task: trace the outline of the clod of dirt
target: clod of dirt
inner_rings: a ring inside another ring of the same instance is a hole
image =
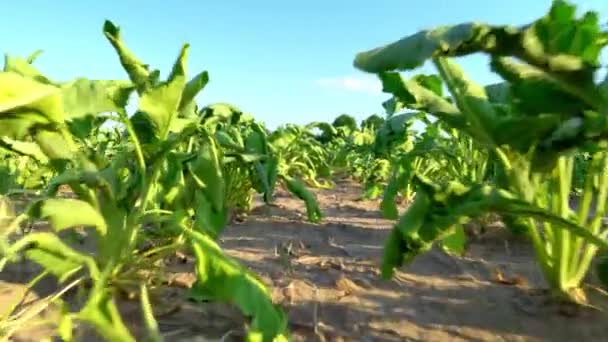
[[[305,265],[312,265],[317,266],[323,269],[327,269],[344,270],[345,266],[342,260],[334,258],[323,257],[319,256],[314,256],[306,255],[308,256],[303,256],[296,259],[295,258],[295,262]]]
[[[287,285],[283,290],[283,294],[285,299],[291,304],[295,302],[307,300],[305,299],[309,298],[315,298],[316,294],[316,289],[308,284],[307,282],[300,280],[294,280]]]
[[[516,275],[511,277],[505,277],[503,273],[500,269],[495,269],[494,280],[497,283],[505,285],[520,286],[525,286],[529,285],[527,279],[520,275]]]
[[[189,272],[183,272],[179,273],[176,273],[170,276],[169,275],[168,284],[170,286],[172,286],[184,288],[191,288],[195,281],[196,281],[196,277],[193,273]]]
[[[351,280],[343,276],[341,278],[336,281],[336,287],[340,290],[344,291],[347,295],[360,293],[364,291],[365,290]]]

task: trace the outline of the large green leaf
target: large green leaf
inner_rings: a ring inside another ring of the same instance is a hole
[[[115,112],[124,109],[134,88],[131,82],[127,81],[95,80],[91,80],[79,78],[62,86],[62,93],[63,107],[66,113],[66,119],[72,120],[88,116],[95,116],[101,113],[108,112]]]
[[[214,139],[209,136],[205,135],[199,148],[198,157],[190,163],[190,170],[192,177],[194,177],[206,197],[215,211],[221,211],[225,204],[225,184],[223,178],[219,152]]]
[[[160,83],[143,91],[139,100],[139,111],[145,118],[149,120],[155,133],[156,137],[162,140],[166,139],[168,135],[174,119],[177,117],[182,94],[186,83],[186,76],[185,78],[188,45],[185,45],[182,49],[167,82]]]
[[[393,43],[357,54],[354,63],[355,67],[368,72],[377,73],[393,70],[411,70],[422,66],[428,59],[441,54],[458,56],[469,53],[479,46],[484,38],[489,32],[489,26],[477,23],[467,23],[454,26],[444,26],[431,30],[424,30]]]
[[[591,12],[587,13],[580,19],[575,18],[575,8],[564,1],[558,0],[553,2],[550,12],[545,16],[531,24],[520,28],[501,26],[495,26],[479,23],[466,23],[453,26],[442,26],[434,29],[421,31],[395,42],[357,55],[353,64],[358,68],[368,72],[377,73],[393,70],[411,70],[423,65],[425,61],[437,56],[460,56],[478,52],[484,52],[496,55],[517,57],[532,65],[555,72],[573,81],[577,79],[583,82],[588,82],[593,79],[592,73],[599,65],[599,52],[608,42],[606,33],[600,31],[597,14]]]
[[[88,203],[81,200],[68,198],[50,198],[52,199],[41,200],[33,204],[28,211],[28,215],[37,219],[48,220],[55,230],[58,231],[79,226],[90,226],[95,227],[102,236],[107,232],[107,228],[105,220],[95,208]]]
[[[0,136],[4,136],[16,139],[20,139],[27,135],[32,128],[36,125],[41,125],[58,124],[63,122],[63,110],[60,89],[54,86],[38,82],[34,80],[12,72],[0,72]]]
[[[597,106],[598,102],[592,98],[598,94],[592,81],[584,83],[574,83],[570,80],[559,77],[549,71],[524,63],[519,62],[512,58],[497,57],[492,59],[491,64],[492,69],[510,83],[511,102],[517,110],[529,115],[539,113],[557,113],[567,117],[577,115],[591,106]]]
[[[269,292],[261,281],[234,260],[225,255],[215,241],[207,236],[189,230],[185,233],[189,236],[196,259],[196,272],[197,280],[193,288],[193,296],[207,298],[236,304],[244,314],[252,317],[250,333],[262,333],[264,341],[285,340],[287,332],[287,319],[284,313],[272,303]]]

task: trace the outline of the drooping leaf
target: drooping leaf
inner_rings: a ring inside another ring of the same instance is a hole
[[[276,306],[272,303],[269,292],[261,281],[234,260],[223,254],[219,246],[208,236],[188,230],[186,233],[190,239],[196,258],[196,272],[197,280],[192,290],[195,297],[204,297],[236,304],[245,315],[252,317],[250,333],[261,333],[265,342],[278,338],[282,341],[287,335],[287,320],[285,314]]]
[[[93,279],[97,279],[99,275],[99,271],[93,258],[76,251],[62,241],[57,235],[50,233],[43,232],[41,233],[32,233],[14,243],[10,247],[4,254],[12,259],[18,253],[23,251],[28,258],[42,266],[46,270],[57,277],[61,282],[82,267],[87,267]]]
[[[608,243],[575,222],[577,217],[567,218],[560,217],[544,209],[539,208],[519,199],[511,193],[505,190],[486,185],[479,184],[469,187],[453,181],[446,189],[420,176],[416,176],[417,188],[417,193],[415,201],[402,216],[394,228],[400,234],[392,234],[387,241],[382,269],[383,276],[389,277],[394,273],[394,268],[410,262],[417,255],[430,249],[435,242],[439,242],[456,233],[457,227],[484,213],[493,212],[504,215],[530,217],[553,224],[560,229],[564,229],[603,249],[608,249]]]
[[[378,73],[394,70],[412,70],[421,66],[426,61],[435,57],[446,56],[455,57],[479,52],[483,52],[495,55],[516,57],[528,63],[554,72],[572,81],[587,82],[593,79],[592,74],[599,64],[599,52],[608,42],[606,33],[601,31],[596,13],[590,12],[577,19],[574,7],[562,0],[554,1],[548,14],[530,24],[518,28],[506,26],[493,26],[481,23],[467,23],[451,26],[441,26],[434,29],[421,31],[390,44],[357,54],[354,63],[355,67],[367,72]]]
[[[280,175],[285,182],[286,186],[290,193],[291,193],[305,202],[305,204],[307,211],[307,217],[310,222],[319,222],[322,220],[323,216],[317,200],[315,196],[311,191],[307,189],[305,185],[301,180],[290,177],[286,175]]]

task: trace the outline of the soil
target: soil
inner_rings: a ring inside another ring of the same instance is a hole
[[[382,218],[377,202],[358,200],[362,190],[353,182],[341,181],[332,190],[315,190],[326,218],[321,224],[306,223],[304,204],[280,191],[273,206],[258,205],[243,222],[232,224],[221,237],[221,244],[226,252],[260,275],[272,291],[273,300],[282,306],[288,315],[293,341],[604,341],[608,339],[608,296],[597,287],[589,285],[585,288],[589,301],[595,308],[576,308],[558,304],[548,299],[541,273],[534,261],[533,252],[529,244],[510,235],[497,225],[489,226],[485,233],[472,236],[465,256],[451,256],[437,249],[416,258],[412,264],[398,271],[392,280],[382,280],[378,269],[384,241],[393,223]],[[228,305],[195,303],[187,300],[187,288],[193,282],[192,257],[187,255],[169,259],[172,281],[156,301],[155,309],[160,328],[167,341],[242,340],[245,320],[236,309]],[[20,264],[12,266],[0,274],[0,315],[24,288],[24,284],[34,271],[31,265]],[[53,310],[45,310],[44,314],[51,323],[21,331],[12,339],[16,341],[39,341],[52,333]],[[119,306],[134,333],[141,337],[138,302],[125,300]],[[51,292],[52,282],[37,287],[27,300],[31,303]],[[80,331],[81,340],[93,340],[89,331]]]

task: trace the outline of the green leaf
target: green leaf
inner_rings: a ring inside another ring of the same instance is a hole
[[[439,76],[435,75],[428,75],[420,74],[413,77],[412,79],[420,85],[427,89],[431,90],[434,93],[439,96],[443,96],[443,81]]]
[[[72,159],[74,151],[71,150],[71,146],[67,143],[63,135],[55,131],[51,131],[41,130],[36,134],[35,139],[42,152],[51,160],[68,160]]]
[[[0,72],[0,135],[19,140],[28,134],[30,129],[37,125],[44,125],[55,124],[63,122],[63,111],[61,99],[60,89],[50,85],[41,83],[12,72]]]
[[[243,114],[238,108],[230,104],[224,103],[216,103],[207,106],[201,110],[200,114],[203,118],[203,123],[208,126],[216,125],[220,123],[237,123]]]
[[[485,86],[485,91],[487,95],[490,102],[498,104],[509,104],[512,98],[511,89],[511,85],[507,82],[502,82],[498,83],[492,84]]]
[[[29,208],[28,215],[34,218],[44,220],[48,220],[55,230],[58,231],[79,226],[91,226],[96,228],[100,235],[105,235],[107,228],[105,220],[95,208],[88,203],[78,199],[62,198],[52,198],[50,199],[42,200],[35,203]]]
[[[126,246],[128,246],[130,236],[127,233],[127,210],[123,207],[113,198],[102,192],[98,195],[100,204],[100,213],[105,218],[107,226],[107,233],[98,237],[98,256],[97,260],[100,265],[105,265],[111,260],[119,259],[126,256],[129,250]]]
[[[38,144],[31,142],[26,142],[14,140],[3,136],[0,140],[0,146],[16,153],[20,155],[25,156],[31,157],[36,160],[44,163],[48,161],[48,159],[44,153],[43,153]]]
[[[54,275],[62,282],[83,266],[87,266],[93,279],[97,279],[99,275],[99,271],[93,258],[76,251],[70,247],[54,234],[50,233],[32,233],[12,244],[5,253],[7,257],[12,258],[21,251],[25,252],[26,257],[39,264],[46,270]]]
[[[381,271],[383,278],[390,279],[394,272],[394,268],[399,267],[406,263],[408,263],[418,254],[429,249],[429,245],[420,240],[419,236],[419,231],[423,226],[424,220],[430,208],[431,202],[428,196],[425,192],[421,191],[416,196],[414,202],[410,205],[405,213],[401,217],[386,242],[382,260]]]
[[[144,284],[140,284],[140,299],[143,316],[143,321],[144,321],[147,333],[147,337],[150,342],[162,342],[163,340],[159,330],[158,324],[154,316],[152,306],[149,297],[147,288]]]
[[[44,51],[40,49],[35,51],[26,59],[29,64],[32,64],[43,52]]]
[[[487,144],[492,145],[496,143],[493,136],[495,122],[497,115],[493,107],[489,101],[484,88],[468,78],[460,67],[450,59],[444,58],[436,58],[435,62],[453,97],[457,106],[466,119],[474,136],[483,144]]]
[[[465,252],[466,241],[466,237],[463,226],[459,225],[454,229],[454,233],[445,237],[441,242],[442,247],[448,252],[455,253],[460,255]]]
[[[91,80],[79,78],[62,86],[62,93],[63,107],[66,112],[66,119],[71,120],[88,116],[95,116],[101,113],[110,112],[116,112],[125,108],[127,104],[134,87],[132,83],[127,81]]]
[[[66,259],[66,255],[63,253],[56,253],[56,251],[51,251],[39,248],[27,250],[24,255],[32,261],[40,265],[48,272],[58,278],[59,282],[63,282],[83,266],[78,260]]]
[[[221,211],[225,204],[225,184],[222,173],[219,152],[215,142],[210,136],[205,136],[202,140],[202,144],[199,148],[199,152],[198,157],[189,164],[189,170],[206,197],[215,211]]]
[[[148,88],[142,92],[139,102],[139,113],[149,120],[154,130],[156,137],[162,140],[166,139],[168,135],[173,121],[177,116],[178,111],[181,98],[186,82],[185,76],[188,45],[185,45],[182,49],[167,82],[162,83],[156,86]]]
[[[404,107],[427,112],[445,121],[454,127],[463,129],[467,128],[466,122],[463,116],[457,107],[442,97],[421,85],[414,79],[406,80],[399,73],[387,72],[379,75],[383,85],[383,91],[394,95],[401,104]]]
[[[195,195],[195,205],[193,206],[195,209],[195,218],[193,225],[198,228],[199,231],[207,234],[216,240],[225,228],[228,220],[228,213],[227,209],[224,205],[218,209],[214,208],[212,204],[204,193],[198,192]]]
[[[315,196],[311,191],[307,189],[305,185],[301,180],[292,178],[286,175],[279,175],[285,182],[288,191],[305,202],[306,207],[307,211],[308,220],[311,222],[319,222],[322,220],[323,216],[317,200]]]
[[[182,96],[180,102],[179,107],[178,107],[180,111],[193,102],[197,94],[206,86],[209,81],[209,76],[207,71],[203,71],[196,76],[185,85]]]
[[[236,141],[230,134],[222,130],[219,130],[215,132],[215,138],[219,144],[223,147],[225,147],[233,149],[237,151],[242,151],[244,150],[244,146],[243,146]]]
[[[528,64],[519,62],[511,58],[498,57],[492,59],[491,68],[510,83],[511,102],[517,111],[530,115],[541,113],[556,113],[566,117],[578,115],[591,105],[597,105],[597,101],[591,98],[598,95],[594,84],[591,80],[587,82],[574,82],[568,79],[564,79],[555,74]]]
[[[593,72],[599,64],[599,52],[608,42],[608,34],[600,30],[597,13],[588,12],[580,19],[576,19],[574,7],[563,1],[554,1],[549,14],[530,24],[518,28],[506,26],[495,26],[479,23],[465,23],[452,26],[441,26],[433,29],[421,31],[390,44],[357,54],[353,65],[366,72],[377,73],[394,70],[412,70],[421,66],[429,59],[442,56],[461,56],[479,52],[502,56],[513,56],[535,66],[552,71],[572,80],[578,79],[587,82],[593,79]]]
[[[196,272],[197,280],[192,290],[195,297],[204,297],[236,304],[244,314],[252,317],[251,328],[253,333],[261,333],[264,341],[271,341],[275,338],[287,335],[287,318],[280,308],[272,304],[269,292],[261,281],[234,260],[223,254],[219,246],[208,236],[189,230],[184,231],[190,239],[196,258]]]
[[[519,199],[508,191],[481,184],[467,187],[457,182],[451,182],[447,188],[433,183],[421,176],[415,176],[417,193],[415,201],[404,214],[394,228],[400,235],[391,235],[386,245],[392,248],[385,251],[382,270],[384,277],[390,277],[393,273],[393,269],[411,261],[415,256],[430,249],[432,245],[454,234],[457,227],[484,213],[493,212],[503,215],[522,217],[529,217],[553,224],[560,229],[565,229],[577,236],[603,249],[608,249],[608,243],[588,230],[576,223],[576,216],[568,219],[556,215],[542,208],[536,207]],[[394,248],[400,248],[398,253]]]
[[[103,28],[103,32],[118,54],[121,64],[127,72],[131,80],[136,86],[140,95],[149,86],[154,85],[153,78],[153,73],[149,71],[149,66],[140,61],[126,46],[122,39],[119,27],[115,26],[112,22],[105,20]]]
[[[385,218],[395,220],[399,218],[399,212],[395,202],[395,200],[400,190],[406,187],[412,176],[410,164],[414,161],[407,157],[409,156],[404,156],[403,158],[397,161],[397,169],[391,176],[387,185],[386,185],[380,206]]]
[[[10,56],[6,53],[5,56],[4,71],[9,72],[13,72],[30,79],[36,80],[38,82],[50,85],[54,83],[39,71],[31,65],[33,61],[41,52],[40,50],[31,55],[29,58],[25,59]]]
[[[357,54],[354,63],[355,67],[366,72],[377,73],[393,70],[411,70],[422,66],[425,61],[441,53],[445,54],[460,55],[465,54],[472,50],[471,47],[475,47],[488,32],[488,26],[477,23],[467,23],[454,26],[442,26],[432,30],[424,30],[393,43]]]
[[[352,132],[357,130],[358,126],[356,120],[350,115],[346,114],[342,114],[335,119],[334,120],[332,124],[333,127],[337,129],[342,127],[347,129],[347,132]]]
[[[132,336],[122,320],[120,313],[116,305],[111,297],[109,289],[102,287],[96,286],[90,295],[83,309],[74,316],[78,319],[85,322],[91,324],[100,335],[107,341],[135,342],[136,341]]]

